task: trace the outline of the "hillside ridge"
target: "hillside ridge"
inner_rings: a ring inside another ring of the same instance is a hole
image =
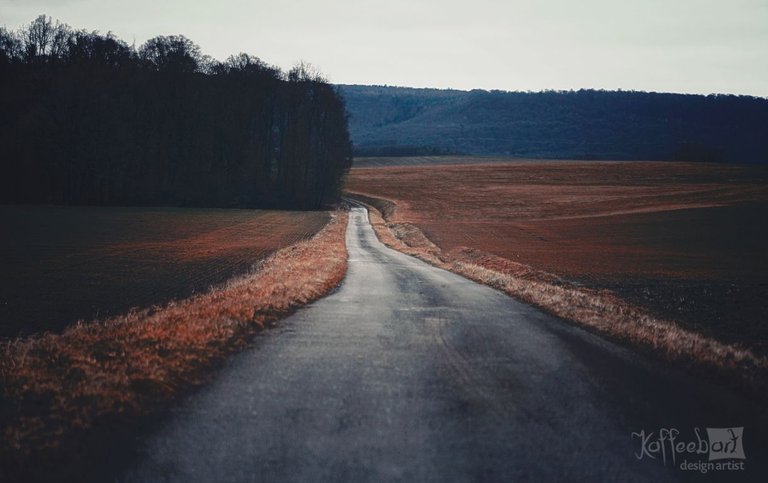
[[[474,155],[497,155],[534,158],[572,159],[673,160],[748,163],[768,163],[768,98],[723,94],[710,95],[598,90],[523,92],[441,89],[355,85],[336,85],[346,102],[351,136],[358,156],[467,154]]]

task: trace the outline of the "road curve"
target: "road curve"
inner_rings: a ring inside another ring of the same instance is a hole
[[[187,399],[158,430],[144,442],[135,465],[116,477],[120,481],[427,481],[514,481],[518,480],[667,481],[701,476],[676,468],[682,463],[635,457],[642,445],[630,433],[677,427],[683,436],[695,428],[744,426],[746,470],[708,474],[731,481],[764,476],[766,412],[762,407],[716,386],[675,371],[488,288],[385,247],[377,239],[362,208],[351,211],[346,237],[350,267],[343,285],[330,296],[304,308],[256,340],[255,347],[235,357],[211,385]]]

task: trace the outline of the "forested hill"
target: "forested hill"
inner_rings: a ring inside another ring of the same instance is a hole
[[[768,163],[768,99],[742,96],[721,95],[711,96],[592,90],[530,93],[473,90],[468,91],[341,85],[340,89],[350,114],[349,127],[357,155],[476,154],[542,158],[723,161],[745,163]]]
[[[0,202],[132,205],[168,205],[318,208],[336,200],[341,179],[351,164],[351,149],[344,106],[334,87],[303,63],[286,74],[250,55],[238,54],[221,63],[201,54],[200,48],[184,36],[157,36],[136,49],[110,34],[81,31],[42,16],[16,32],[0,29]]]

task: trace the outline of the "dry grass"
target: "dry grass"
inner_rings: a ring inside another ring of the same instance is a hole
[[[759,222],[768,207],[768,171],[765,167],[690,163],[551,161],[479,164],[470,157],[465,164],[352,168],[346,182],[347,190],[388,201],[374,204],[391,224],[416,227],[444,252],[451,253],[469,247],[558,276],[580,286],[609,291],[663,320],[672,320],[685,329],[726,343],[741,345],[762,356],[768,356],[768,304],[761,302],[768,297],[768,225]]]
[[[0,338],[7,339],[47,331],[58,332],[80,319],[87,321],[125,314],[134,307],[147,307],[186,298],[206,291],[248,271],[254,263],[279,249],[310,238],[327,224],[330,213],[323,211],[308,212],[290,211],[188,208],[31,206],[0,205],[0,263],[5,273],[0,279]]]
[[[372,168],[353,168],[347,177],[346,190],[396,202],[397,209],[382,212],[389,222],[415,224],[437,245],[446,251],[467,245],[547,271],[573,277],[623,281],[630,277],[666,276],[677,279],[711,279],[764,280],[763,274],[768,265],[761,243],[768,233],[753,221],[768,207],[768,172],[766,168],[685,163],[620,162],[538,162]]]
[[[614,339],[655,354],[668,361],[688,367],[762,398],[768,396],[768,357],[757,355],[748,349],[709,338],[681,327],[673,321],[660,319],[605,290],[596,290],[574,285],[556,275],[474,249],[463,248],[445,252],[431,242],[414,226],[388,222],[373,205],[387,206],[392,214],[394,210],[390,201],[377,200],[369,196],[351,195],[356,199],[370,205],[369,209],[371,222],[380,240],[388,246],[464,276],[480,283],[499,289],[516,298]]]
[[[369,209],[369,220],[379,238],[385,245],[433,264],[442,268],[449,268],[442,257],[442,251],[434,244],[414,225],[406,223],[388,223],[386,217],[394,213],[396,205],[390,201],[354,193],[350,197],[375,209]]]
[[[297,307],[327,294],[342,281],[346,271],[346,251],[344,237],[347,215],[339,211],[327,225],[311,239],[277,251],[262,262],[257,270],[199,296],[99,322],[72,326],[60,334],[47,334],[9,342],[0,352],[2,443],[0,450],[5,456],[27,454],[56,447],[66,442],[72,434],[111,419],[144,414],[164,405],[184,389],[201,382],[215,362],[243,345],[248,337],[272,321],[288,314]]]

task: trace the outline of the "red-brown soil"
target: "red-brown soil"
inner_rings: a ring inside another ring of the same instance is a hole
[[[87,320],[121,314],[134,307],[143,308],[203,292],[235,275],[246,272],[256,263],[277,249],[310,237],[328,222],[328,213],[254,210],[26,206],[0,206],[0,264],[4,272],[0,280],[0,337],[13,337],[45,331],[60,331],[78,319]]]
[[[258,269],[233,279],[205,293],[150,309],[135,311],[105,320],[72,325],[59,334],[47,333],[7,342],[0,347],[0,472],[12,469],[23,474],[63,466],[78,469],[78,460],[91,458],[94,433],[124,430],[131,423],[165,408],[184,391],[207,380],[212,368],[226,356],[239,348],[257,331],[300,306],[324,296],[341,282],[346,272],[347,256],[344,238],[347,214],[339,211],[314,237],[280,249],[262,261]],[[72,476],[45,474],[41,479],[83,480]],[[34,461],[46,461],[53,464],[36,469]]]
[[[354,168],[348,177],[347,190],[393,201],[397,208],[389,211],[388,221],[401,224],[412,223],[445,252],[457,252],[466,246],[557,275],[575,284],[597,289],[607,289],[663,318],[672,319],[696,331],[729,342],[737,343],[764,353],[768,352],[768,310],[764,301],[768,295],[768,225],[762,221],[768,208],[768,172],[766,168],[692,163],[551,161],[478,164],[476,159],[469,164],[368,168]]]

